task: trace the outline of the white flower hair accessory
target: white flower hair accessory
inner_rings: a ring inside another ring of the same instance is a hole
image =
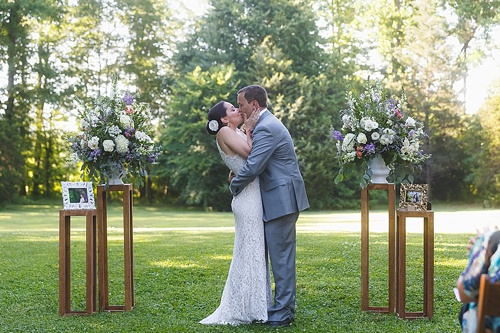
[[[215,132],[219,129],[219,125],[217,121],[216,120],[213,120],[209,121],[209,122],[208,126],[211,131]]]

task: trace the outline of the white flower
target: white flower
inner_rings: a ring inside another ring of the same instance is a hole
[[[91,138],[88,142],[88,146],[89,148],[94,150],[98,148],[99,142],[99,138],[95,136]]]
[[[108,128],[108,132],[111,136],[115,137],[119,134],[121,134],[121,129],[116,125],[112,125],[112,126]]]
[[[144,142],[148,142],[149,143],[154,141],[145,133],[141,131],[136,131],[135,134],[135,138],[140,141]]]
[[[89,126],[88,122],[86,120],[82,119],[80,122],[80,128],[84,130]]]
[[[353,109],[355,101],[355,100],[351,94],[350,94],[347,100],[348,107],[351,109]]]
[[[405,123],[406,126],[411,127],[415,127],[416,123],[414,119],[412,117],[408,117]]]
[[[395,131],[389,128],[387,128],[383,130],[383,133],[389,135],[389,136],[393,136],[397,133]]]
[[[367,117],[363,117],[360,121],[360,125],[363,129],[367,131],[371,131],[378,128],[379,124],[374,120],[371,118]]]
[[[383,135],[381,136],[380,141],[383,145],[388,145],[393,143],[394,141],[394,136],[395,132],[391,129],[384,129],[383,131]]]
[[[380,143],[383,145],[387,145],[391,143],[392,141],[391,142],[391,137],[385,134],[383,135],[382,135],[380,139]]]
[[[404,154],[411,155],[417,153],[419,149],[419,145],[418,141],[410,142],[406,137],[403,142],[403,144],[401,148],[401,153]]]
[[[379,139],[380,138],[380,134],[377,132],[373,132],[371,135],[371,139],[375,141]]]
[[[127,138],[124,138],[126,137],[122,135],[118,135],[115,140],[116,144],[116,149],[118,153],[123,154],[127,152],[128,152],[128,148],[129,142]]]
[[[219,125],[217,121],[215,120],[211,120],[208,125],[209,129],[214,132],[218,130],[219,129]]]
[[[99,122],[99,120],[98,116],[95,115],[91,115],[90,118],[91,124],[89,124],[93,127],[95,127]]]
[[[345,137],[342,144],[342,150],[345,152],[353,151],[354,150],[355,140],[356,136],[354,134],[350,133],[347,133]]]
[[[132,124],[131,118],[127,115],[120,115],[119,119],[121,124],[124,126],[132,127],[130,126],[132,126],[131,122]]]
[[[77,164],[79,162],[79,158],[77,153],[73,152],[75,153],[71,153],[69,157],[68,162],[71,164]]]
[[[108,139],[109,140],[104,140],[103,143],[104,151],[108,152],[112,152],[114,150],[115,144],[113,141]]]
[[[359,133],[357,137],[357,142],[361,144],[365,144],[367,142],[367,138],[365,134],[363,133]]]
[[[342,156],[341,158],[341,162],[345,164],[346,163],[354,161],[354,160],[356,157],[356,153],[354,150],[353,152],[349,152]]]
[[[342,118],[343,123],[343,127],[344,129],[349,128],[354,131],[353,120],[350,116],[346,115],[345,114]]]

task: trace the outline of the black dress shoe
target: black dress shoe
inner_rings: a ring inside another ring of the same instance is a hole
[[[268,322],[271,327],[286,327],[291,325],[292,321],[292,319],[290,318],[286,318],[285,320],[281,321],[270,321]]]

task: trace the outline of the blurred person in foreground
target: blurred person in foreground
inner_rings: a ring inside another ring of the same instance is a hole
[[[491,283],[500,281],[500,232],[496,226],[494,230],[486,229],[484,233],[477,235],[477,239],[471,238],[469,247],[470,249],[468,264],[458,279],[457,284],[456,291],[458,295],[457,297],[463,304],[459,315],[459,319],[463,333],[475,333],[477,326],[477,302],[479,293],[480,279],[482,274],[489,274]],[[500,333],[500,317],[487,317],[486,322],[486,333]]]

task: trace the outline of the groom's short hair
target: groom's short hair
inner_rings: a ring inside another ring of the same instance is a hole
[[[267,92],[264,87],[263,87],[259,85],[250,85],[240,89],[237,93],[237,94],[244,93],[244,96],[247,102],[249,103],[255,100],[257,101],[260,107],[266,107],[266,109],[268,105],[267,102]]]

